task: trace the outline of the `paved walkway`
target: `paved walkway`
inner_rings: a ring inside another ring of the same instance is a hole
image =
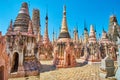
[[[41,61],[42,66],[43,64],[42,69],[40,73],[40,76],[34,76],[27,78],[20,78],[14,79],[16,78],[12,79],[8,79],[11,80],[112,80],[110,79],[101,79],[99,76],[99,69],[100,63],[88,64],[84,63],[80,63],[80,62],[78,59],[77,62],[79,62],[79,65],[78,63],[77,67],[69,68],[65,68],[57,69],[56,70],[54,66],[52,66],[52,61]]]
[[[40,75],[40,80],[102,80],[104,79],[100,79],[99,76],[99,64],[98,63],[90,65],[88,64],[83,63],[85,64],[77,64],[81,66],[77,67],[69,68],[64,68],[51,71],[42,73]]]

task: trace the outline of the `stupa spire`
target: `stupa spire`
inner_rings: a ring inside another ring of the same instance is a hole
[[[106,39],[107,38],[107,34],[105,30],[104,29],[103,27],[102,35],[102,39]]]
[[[44,35],[44,39],[43,43],[48,43],[49,42],[48,29],[48,14],[46,12],[45,23],[45,30]]]
[[[13,30],[13,26],[12,21],[11,19],[10,24],[8,30],[8,32],[11,32]]]
[[[79,42],[78,31],[78,27],[75,27],[74,29],[74,33],[73,31],[74,35],[73,42],[79,43],[77,42]]]
[[[88,31],[87,28],[86,24],[86,20],[84,20],[84,30]]]
[[[92,43],[96,43],[96,36],[95,32],[94,27],[92,24],[90,27],[90,32],[89,39],[89,43],[94,42]]]
[[[63,16],[61,29],[60,33],[59,38],[70,38],[70,36],[68,30],[67,22],[66,17],[66,6],[64,6],[63,9]]]
[[[84,44],[87,44],[88,42],[89,34],[88,36],[88,31],[86,26],[86,22],[84,20]]]
[[[54,44],[55,39],[55,35],[54,28],[53,29],[53,40],[52,40]]]
[[[62,23],[61,32],[68,32],[67,24],[66,17],[66,6],[64,6],[63,13],[63,18]]]

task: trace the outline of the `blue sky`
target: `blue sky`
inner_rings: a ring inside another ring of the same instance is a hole
[[[29,4],[29,12],[32,19],[32,12],[33,8],[36,8],[40,10],[41,29],[41,33],[42,35],[44,34],[45,22],[46,9],[48,5],[48,9],[49,25],[49,36],[51,40],[52,38],[53,26],[56,33],[57,31],[57,36],[59,33],[59,28],[61,25],[63,9],[63,5],[66,5],[67,15],[67,20],[68,26],[71,36],[73,35],[73,30],[76,25],[78,26],[79,36],[82,35],[84,27],[84,19],[86,22],[86,24],[89,31],[90,25],[91,24],[92,24],[96,27],[97,35],[102,32],[102,30],[103,26],[105,30],[108,31],[109,18],[113,13],[117,16],[118,22],[119,24],[120,22],[120,0],[1,0],[0,5],[0,32],[1,30],[3,34],[5,34],[9,25],[11,18],[14,21],[17,16],[21,6],[22,2],[28,2]]]

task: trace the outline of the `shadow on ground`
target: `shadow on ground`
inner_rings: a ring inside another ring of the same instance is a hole
[[[80,67],[84,66],[88,64],[88,61],[83,61],[85,62],[77,62],[77,66],[75,67]]]
[[[54,65],[50,64],[42,64],[40,71],[40,73],[48,72],[51,71],[56,70],[56,67]],[[77,65],[74,67],[80,67],[84,66],[88,64],[88,61],[83,61],[85,62],[77,62]]]
[[[52,71],[56,69],[56,67],[52,65],[42,64],[42,66],[40,72],[41,73],[45,72]]]

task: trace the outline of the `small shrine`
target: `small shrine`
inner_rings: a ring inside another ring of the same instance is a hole
[[[108,53],[109,53],[108,50],[107,44],[106,46],[105,44],[106,56],[103,60],[102,58],[100,69],[100,77],[103,78],[113,77],[115,73],[114,72],[115,68],[114,64],[114,60],[112,59]]]
[[[72,39],[70,38],[70,34],[69,34],[67,25],[66,16],[66,6],[64,6],[63,14],[63,18],[62,22],[61,31],[59,35],[59,37],[56,43],[56,47],[55,45],[54,50],[53,56],[54,55],[53,63],[56,67],[60,68],[67,67],[71,67],[76,66],[76,57],[74,51],[74,45]]]

